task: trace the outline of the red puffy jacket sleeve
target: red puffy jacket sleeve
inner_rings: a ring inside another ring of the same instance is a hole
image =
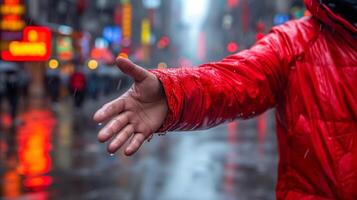
[[[276,104],[277,99],[286,79],[286,69],[289,63],[289,58],[290,52],[287,38],[284,33],[276,29],[262,39],[250,49],[238,53],[227,57],[221,61],[204,64],[198,67],[190,68],[175,68],[160,70],[152,70],[162,83],[166,94],[167,102],[169,109],[168,115],[163,125],[158,132],[172,131],[177,130],[192,130],[209,128],[228,120],[232,120],[238,118],[249,118],[263,112]]]

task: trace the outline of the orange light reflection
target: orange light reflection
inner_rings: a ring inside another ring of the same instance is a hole
[[[52,161],[50,156],[50,152],[52,147],[52,134],[54,126],[56,121],[51,112],[46,110],[34,110],[24,114],[20,117],[24,124],[18,130],[18,140],[19,150],[18,148],[19,165],[18,169],[19,173],[25,176],[23,182],[25,187],[33,190],[42,189],[47,187],[52,184],[52,177],[48,176],[48,174],[52,167]]]

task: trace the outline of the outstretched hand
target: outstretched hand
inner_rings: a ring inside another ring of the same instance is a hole
[[[129,60],[124,58],[117,58],[116,63],[118,67],[121,71],[135,80],[135,82],[128,91],[118,98],[106,104],[96,112],[93,118],[97,123],[108,122],[99,132],[98,137],[99,142],[105,142],[109,141],[107,148],[109,153],[114,153],[124,145],[129,140],[128,144],[124,151],[125,155],[132,155],[137,151],[146,139],[147,139],[158,130],[165,120],[168,110],[165,95],[161,83],[155,75],[143,68],[133,63]]]

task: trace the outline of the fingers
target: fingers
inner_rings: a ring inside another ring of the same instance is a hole
[[[134,132],[134,130],[133,125],[129,124],[130,125],[125,126],[117,135],[111,142],[108,146],[108,152],[110,153],[114,153],[129,139]]]
[[[117,115],[123,111],[125,107],[125,103],[124,99],[120,99],[120,98],[106,104],[95,113],[93,117],[94,121],[95,121],[98,123],[108,120]]]
[[[124,73],[132,77],[135,81],[140,82],[142,81],[148,76],[149,72],[143,68],[135,64],[128,59],[119,57],[116,59],[116,63],[120,70]]]
[[[125,150],[125,152],[124,150],[125,155],[130,156],[137,152],[138,150],[144,142],[147,137],[142,133],[135,133],[129,144]]]
[[[101,142],[105,142],[109,140],[113,135],[117,133],[126,126],[129,122],[129,118],[128,113],[123,113],[118,116],[114,118],[103,128],[100,131],[98,135],[98,140]]]

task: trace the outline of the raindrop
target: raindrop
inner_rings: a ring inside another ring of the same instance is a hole
[[[115,155],[112,153],[109,155],[112,157]]]
[[[120,79],[117,85],[116,91],[117,90],[119,90],[121,86],[122,80]]]
[[[305,153],[304,158],[305,160],[310,150],[308,148],[306,152]]]
[[[102,123],[98,123],[98,126],[102,126]]]

